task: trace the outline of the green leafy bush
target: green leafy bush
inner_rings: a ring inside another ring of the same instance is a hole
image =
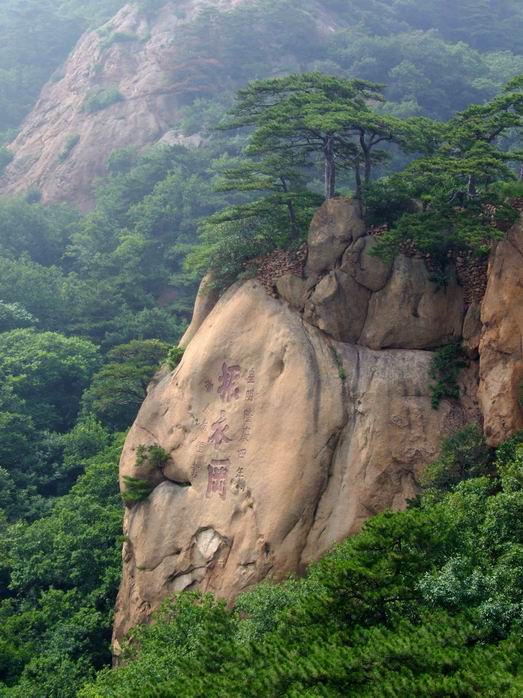
[[[185,350],[185,349],[179,346],[173,346],[169,351],[167,357],[167,364],[171,370],[174,370],[182,360]]]
[[[102,38],[100,45],[102,49],[106,49],[115,44],[120,43],[127,43],[139,41],[139,37],[135,34],[130,32],[111,32]]]
[[[492,450],[487,447],[482,433],[475,424],[470,424],[443,442],[440,456],[437,461],[427,466],[421,478],[421,484],[426,489],[431,489],[446,493],[459,483],[467,479],[485,476],[493,473],[492,462],[493,455]]]
[[[157,444],[146,446],[142,444],[137,447],[136,452],[136,460],[135,464],[137,468],[146,464],[156,468],[161,469],[165,467],[170,459],[169,455],[162,447]]]
[[[64,163],[68,158],[72,151],[79,142],[81,137],[77,134],[73,134],[68,137],[63,148],[58,157],[59,163]]]
[[[154,488],[149,481],[128,476],[124,476],[125,489],[122,493],[122,499],[126,504],[131,505],[138,503],[146,499],[150,495]]]
[[[429,373],[430,378],[437,382],[431,384],[430,389],[432,397],[432,405],[433,409],[437,409],[443,399],[458,400],[460,392],[458,381],[460,371],[468,365],[468,361],[459,343],[454,343],[446,346],[437,351],[432,360]]]
[[[84,111],[88,113],[95,113],[104,109],[118,102],[123,101],[124,97],[116,87],[103,89],[87,93],[83,106]]]
[[[185,593],[165,602],[151,624],[133,630],[123,652],[124,665],[113,671],[106,669],[80,691],[80,698],[120,698],[124,696],[150,696],[196,698],[200,696],[362,696],[443,696],[506,695],[517,698],[523,689],[522,633],[523,623],[523,524],[523,489],[506,488],[491,469],[492,458],[476,427],[469,427],[444,445],[443,459],[449,466],[452,484],[445,478],[437,500],[429,490],[414,507],[399,513],[386,512],[369,519],[361,532],[333,548],[323,559],[311,565],[305,578],[277,583],[267,581],[240,597],[232,611],[211,597]],[[520,445],[514,441],[499,451],[498,461],[508,468]]]

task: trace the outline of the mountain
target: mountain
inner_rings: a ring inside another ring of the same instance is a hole
[[[33,110],[27,115],[16,138],[8,148],[15,155],[0,181],[1,194],[12,196],[36,189],[44,203],[68,201],[85,211],[92,207],[96,178],[107,174],[107,163],[112,151],[131,146],[137,150],[156,143],[196,145],[202,140],[198,131],[186,137],[181,126],[187,105],[197,97],[216,98],[233,94],[238,79],[228,72],[231,68],[220,54],[219,46],[202,46],[197,35],[191,35],[210,11],[221,14],[258,4],[253,0],[190,0],[180,3],[169,2],[149,11],[136,4],[126,4],[112,19],[97,30],[84,34],[62,68],[58,69],[43,90]],[[338,26],[333,16],[315,2],[312,6],[313,14],[303,12],[304,18],[312,33],[332,32]],[[299,68],[299,59],[291,54],[287,59],[289,67]],[[272,67],[276,70],[283,58],[274,54]]]

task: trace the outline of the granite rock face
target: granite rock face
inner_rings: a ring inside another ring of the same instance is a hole
[[[523,380],[523,224],[514,226],[497,246],[490,261],[488,286],[481,308],[481,320],[483,327],[479,348],[480,370],[479,399],[485,422],[485,433],[490,445],[498,445],[515,431],[523,428],[523,407],[521,403]]]
[[[197,587],[230,598],[270,574],[279,577],[302,568],[310,560],[318,557],[334,542],[358,530],[367,516],[387,508],[399,508],[416,492],[416,479],[423,465],[435,457],[442,436],[467,420],[462,407],[445,403],[440,411],[431,410],[427,374],[431,353],[420,351],[378,351],[330,340],[282,302],[269,297],[257,282],[249,281],[230,289],[220,300],[192,339],[178,368],[152,388],[127,439],[121,462],[121,475],[149,480],[156,487],[147,500],[127,509],[125,522],[124,575],[117,606],[115,634],[119,640],[133,625],[146,619],[163,598],[177,591]],[[159,444],[171,455],[162,471],[145,464],[136,465],[138,447]]]
[[[219,298],[204,290],[199,296],[192,325],[182,343],[187,347],[177,371],[164,375],[152,386],[126,442],[121,461],[122,489],[125,476],[148,480],[153,488],[150,497],[126,510],[123,579],[116,608],[115,645],[135,623],[144,622],[165,597],[183,589],[203,588],[229,600],[269,575],[277,579],[302,570],[334,543],[357,531],[369,516],[385,509],[401,509],[418,491],[418,478],[425,465],[437,457],[442,440],[471,421],[484,422],[487,438],[495,444],[523,425],[518,390],[522,381],[523,229],[516,225],[494,252],[484,304],[466,305],[457,273],[450,267],[447,287],[437,287],[421,259],[400,255],[389,265],[369,254],[376,240],[367,234],[356,204],[345,199],[328,202],[314,217],[304,275],[282,275],[273,285],[280,295],[274,298],[257,279],[236,284]],[[454,340],[463,340],[471,361],[462,373],[460,401],[443,401],[437,411],[431,405],[429,370],[434,349]],[[136,455],[158,443],[170,456],[161,469]]]

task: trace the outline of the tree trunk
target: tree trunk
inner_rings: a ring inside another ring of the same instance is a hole
[[[333,140],[332,136],[328,136],[325,142],[324,147],[325,173],[325,198],[328,199],[335,197],[335,189],[336,179],[334,156]]]
[[[292,233],[295,238],[298,238],[299,234],[299,228],[297,222],[295,209],[293,204],[292,199],[287,199],[286,203],[288,210]],[[280,179],[284,193],[289,193],[289,189],[286,182],[285,177],[280,177]]]
[[[287,200],[287,204],[293,237],[297,239],[299,236],[299,228],[297,222],[296,215],[293,203],[291,200]]]
[[[356,189],[355,198],[360,199],[361,201],[362,197],[363,191],[361,175],[360,164],[359,162],[356,162],[355,167],[355,173]]]
[[[371,159],[370,152],[365,151],[364,154],[365,163],[364,168],[364,183],[366,187],[370,183],[371,177],[372,167],[372,163]]]

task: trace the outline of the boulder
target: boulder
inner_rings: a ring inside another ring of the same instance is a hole
[[[185,348],[195,335],[206,318],[212,310],[218,301],[220,294],[217,288],[213,286],[213,280],[211,275],[207,274],[201,281],[195,302],[192,319],[190,324],[179,343],[180,347]]]
[[[352,277],[340,270],[337,270],[323,276],[315,288],[305,306],[304,313],[304,318],[313,325],[317,327],[334,339],[344,342],[356,342],[360,335],[366,319],[368,306],[371,295],[370,291],[357,283]]]
[[[435,348],[460,339],[462,330],[464,311],[463,290],[458,284],[453,271],[446,286],[440,287],[430,280],[430,275],[423,260],[400,255],[395,259],[390,279],[383,289],[373,294],[370,300],[367,318],[359,342],[364,345],[374,349],[388,348],[425,349]]]
[[[378,257],[372,254],[372,250],[378,241],[378,238],[370,236],[360,238],[347,248],[342,260],[341,269],[354,278],[357,283],[374,292],[381,290],[386,284],[390,277],[392,266],[392,262],[384,262]]]
[[[305,273],[309,276],[317,276],[332,269],[341,257],[350,243],[365,235],[365,224],[362,218],[360,201],[343,198],[334,198],[326,201],[317,211],[311,223],[308,241],[309,251]]]
[[[478,357],[478,353],[480,342],[482,329],[481,314],[481,305],[477,302],[473,302],[468,308],[465,315],[462,334],[463,338],[463,348],[468,356],[475,359]]]

